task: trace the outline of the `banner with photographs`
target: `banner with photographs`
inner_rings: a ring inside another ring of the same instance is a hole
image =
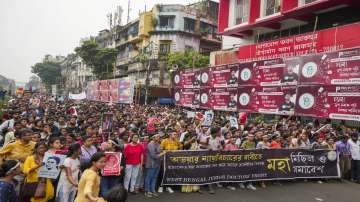
[[[44,157],[43,160],[44,165],[39,169],[39,177],[47,178],[52,179],[57,179],[58,176],[61,170],[60,166],[63,165],[64,161],[65,161],[66,155],[57,154],[53,154],[48,152],[46,152]]]
[[[101,119],[102,126],[101,124],[102,133],[108,133],[112,132],[113,126],[113,114],[111,113],[103,113]]]
[[[86,98],[89,100],[105,102],[118,103],[127,104],[131,104],[133,101],[135,83],[136,82],[128,78],[123,79],[100,80],[96,81],[88,82],[86,90]]]
[[[312,150],[273,149],[269,150],[248,150],[226,151],[179,151],[166,153],[164,162],[165,170],[163,180],[163,185],[198,185],[222,182],[241,182],[252,181],[275,180],[295,179],[300,178],[340,178],[340,173],[338,166],[336,152],[327,150]]]

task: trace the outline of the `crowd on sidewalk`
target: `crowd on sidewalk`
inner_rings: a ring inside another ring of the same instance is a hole
[[[216,112],[211,126],[203,126],[201,116],[188,118],[186,111],[182,108],[174,106],[146,105],[148,106],[111,104],[83,100],[74,102],[69,100],[58,102],[46,96],[36,96],[41,102],[33,102],[34,97],[13,98],[7,105],[0,127],[2,148],[0,150],[0,202],[39,202],[43,201],[74,202],[126,201],[128,194],[143,194],[148,198],[160,197],[163,192],[173,193],[177,191],[186,193],[207,191],[211,194],[215,194],[217,188],[226,188],[234,191],[238,188],[253,190],[264,188],[276,182],[220,183],[205,186],[190,185],[161,187],[161,182],[163,171],[163,156],[168,152],[180,150],[207,150],[218,151],[222,150],[299,148],[304,149],[327,149],[337,151],[342,178],[360,183],[360,145],[358,129],[346,127],[344,124],[334,125],[317,121],[305,123],[295,116],[277,118],[269,122],[259,121],[255,122],[249,121],[237,127],[231,127],[229,116],[238,116],[235,112]],[[43,161],[45,153],[67,154],[57,179],[42,178],[38,176],[39,169],[44,165]],[[106,166],[105,152],[117,152],[122,154],[120,175],[104,176],[101,171]],[[102,127],[103,113],[112,113],[111,132],[105,133]]]

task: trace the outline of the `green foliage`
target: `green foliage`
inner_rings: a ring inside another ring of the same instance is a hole
[[[170,70],[175,66],[176,66],[180,69],[198,68],[207,67],[209,64],[209,56],[202,55],[197,52],[193,50],[187,50],[184,52],[179,52],[169,53],[167,57],[167,65],[169,70]]]
[[[91,40],[84,41],[82,45],[79,47],[75,48],[75,50],[76,54],[80,56],[88,67],[92,68],[92,72],[100,79],[107,79],[109,75],[111,75],[113,69],[113,65],[116,59],[117,53],[118,55],[118,50],[113,48],[100,48],[96,42],[94,41],[96,40],[89,39]]]
[[[61,76],[61,67],[59,63],[52,62],[48,61],[44,61],[44,62],[37,63],[33,66],[31,68],[31,72],[37,75],[41,80],[47,87],[50,87],[50,85],[57,84],[60,82]]]

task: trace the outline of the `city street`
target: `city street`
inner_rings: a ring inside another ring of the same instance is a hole
[[[225,189],[217,190],[215,195],[211,195],[204,191],[203,194],[194,193],[188,194],[178,192],[171,195],[167,193],[162,194],[158,199],[147,199],[142,195],[132,196],[128,197],[130,202],[146,201],[169,202],[236,202],[310,202],[314,202],[318,201],[329,202],[354,202],[359,201],[360,193],[359,191],[360,185],[348,182],[341,183],[332,181],[327,183],[320,184],[313,182],[283,183],[283,185],[269,185],[266,189],[258,188],[258,191],[242,190],[231,191]]]

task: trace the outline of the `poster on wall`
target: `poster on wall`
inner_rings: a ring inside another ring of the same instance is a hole
[[[351,86],[347,85],[343,86],[300,86],[298,89],[298,93],[295,111],[296,115],[303,116],[317,117],[334,119],[347,120],[360,121],[360,86]]]
[[[200,91],[197,89],[177,89],[179,90],[175,90],[174,97],[176,104],[177,105],[181,106],[194,108],[198,108],[200,103]]]
[[[231,65],[226,65],[211,67],[206,70],[203,70],[203,71],[201,75],[201,88],[218,88],[237,87],[238,85],[239,72],[238,65],[240,64],[229,64]]]
[[[200,108],[209,109],[219,110],[230,111],[236,111],[237,109],[237,88],[205,88],[200,90]]]
[[[173,78],[173,86],[176,88],[199,88],[200,84],[201,76],[201,70],[196,69],[198,70],[186,69],[188,70],[181,70],[176,72]]]
[[[262,86],[276,86],[293,85],[297,85],[298,79],[299,65],[288,65],[287,67],[283,60],[284,59],[274,59],[270,60],[258,61],[247,63],[239,64],[239,86],[249,85]]]
[[[283,86],[279,87],[264,87],[258,88],[259,90],[257,93],[259,103],[258,112],[261,113],[273,114],[286,115],[292,115],[294,114],[296,98],[296,86]]]
[[[347,50],[329,53],[318,54],[300,57],[291,58],[286,61],[287,67],[294,66],[300,66],[299,74],[300,78],[299,79],[300,85],[360,85],[360,49],[351,49]]]

